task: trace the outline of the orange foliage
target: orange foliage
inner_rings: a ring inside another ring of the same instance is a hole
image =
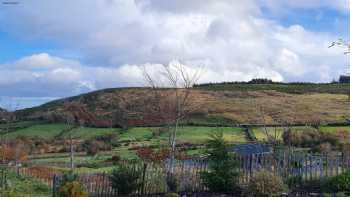
[[[19,143],[12,143],[14,144],[6,145],[2,145],[0,148],[0,158],[2,161],[6,161],[8,162],[10,161],[23,162],[28,160],[28,153],[26,148],[23,144]]]

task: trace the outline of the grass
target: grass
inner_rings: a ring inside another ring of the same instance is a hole
[[[10,138],[15,138],[20,136],[31,137],[38,137],[46,139],[51,139],[53,138],[62,132],[67,126],[63,124],[40,124],[38,125],[33,125],[29,127],[23,129],[19,129],[14,132],[9,133],[8,136]]]
[[[226,127],[214,128],[216,127],[182,127],[184,128],[180,128],[178,133],[177,134],[177,138],[181,143],[185,142],[197,144],[198,143],[204,143],[208,140],[211,133],[216,132],[218,131],[223,132],[225,140],[226,140],[231,143],[239,143],[246,142],[245,137],[245,136],[242,130],[238,128]]]
[[[92,139],[98,136],[101,136],[109,134],[118,134],[120,133],[120,129],[116,128],[93,128],[85,127],[81,127],[72,131],[73,137],[73,138],[86,139]],[[68,137],[69,133],[65,133],[62,137]]]
[[[159,129],[157,128],[152,128],[140,127],[138,128],[132,128],[126,131],[121,132],[120,136],[120,140],[123,141],[139,141],[150,140],[152,137],[152,131],[155,129]]]
[[[324,132],[328,132],[345,131],[350,132],[350,126],[322,126],[321,128],[320,126],[320,131]],[[279,140],[282,140],[282,136],[284,129],[281,127],[275,127],[277,128],[271,127],[267,127],[267,131],[270,136],[277,136],[278,141]],[[253,131],[256,137],[259,141],[266,141],[267,139],[266,133],[264,129],[265,128],[253,128]],[[300,126],[298,127],[294,127],[293,126],[292,131],[297,131],[301,132],[307,130],[315,130],[315,128],[311,127],[306,127]]]
[[[276,139],[281,140],[282,140],[283,128],[277,127],[279,128],[267,127],[266,130],[263,128],[253,128],[253,132],[258,141],[267,141],[267,137],[266,133],[267,130],[268,135],[271,136],[276,137]]]
[[[320,130],[326,132],[332,132],[341,131],[345,131],[350,132],[350,126],[342,126],[336,127],[328,126],[326,127],[321,127]]]

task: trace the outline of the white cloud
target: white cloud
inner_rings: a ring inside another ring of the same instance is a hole
[[[344,12],[349,12],[350,10],[350,0],[258,0],[262,6],[265,6],[278,12],[285,11],[289,9],[289,8],[296,9],[300,8],[305,9],[329,8]]]
[[[63,0],[59,1],[48,0],[44,1],[27,1],[16,7],[10,9],[0,8],[0,29],[5,29],[20,38],[31,39],[38,42],[44,39],[53,40],[68,49],[82,54],[82,61],[53,56],[45,53],[35,54],[0,66],[0,87],[8,89],[16,88],[16,91],[7,90],[7,92],[21,92],[25,94],[51,96],[63,96],[101,88],[117,86],[138,86],[144,84],[138,69],[138,65],[146,65],[155,69],[161,64],[169,64],[175,59],[181,60],[186,66],[193,68],[197,65],[205,65],[206,71],[200,82],[240,81],[258,77],[271,78],[278,81],[285,80],[299,80],[328,81],[336,77],[350,59],[343,58],[340,50],[328,49],[328,44],[337,38],[333,35],[311,31],[299,25],[284,27],[274,21],[265,19],[261,11],[262,1],[246,0],[209,0],[205,3],[201,0],[180,0],[176,1],[148,0],[127,1],[123,0],[107,0],[93,1],[77,0],[73,1]],[[262,5],[271,9],[298,8],[316,8],[330,5],[329,1],[316,0],[304,1],[286,1],[268,0]],[[346,10],[349,1],[336,0],[332,5],[334,9]]]

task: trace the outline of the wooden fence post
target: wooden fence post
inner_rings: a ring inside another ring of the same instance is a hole
[[[56,197],[56,183],[57,185],[56,180],[56,175],[54,175],[53,180],[52,186],[53,185],[52,187],[53,197]]]

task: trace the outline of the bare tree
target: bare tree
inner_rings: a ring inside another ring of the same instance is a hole
[[[342,39],[338,39],[337,41],[332,42],[330,46],[328,47],[331,48],[336,46],[340,47],[344,47],[345,48],[344,51],[345,56],[346,54],[350,54],[350,43],[349,43],[346,41]],[[348,97],[350,101],[350,92],[348,92]],[[349,73],[346,74],[350,75],[350,70]]]
[[[180,122],[189,115],[188,114],[198,108],[194,103],[191,96],[193,85],[200,79],[202,68],[191,72],[182,64],[178,62],[177,64],[162,65],[160,70],[157,71],[157,76],[154,76],[145,65],[141,68],[145,79],[151,93],[151,100],[149,103],[152,107],[150,110],[159,114],[163,121],[170,128],[169,139],[169,145],[171,150],[170,161],[170,172],[173,173],[173,165],[175,160],[176,148],[177,134]]]
[[[345,47],[344,54],[349,54],[350,52],[350,44],[346,41],[342,39],[338,39],[337,41],[332,42],[330,46],[328,47],[331,48],[335,46],[344,47]]]
[[[262,124],[262,129],[263,133],[265,136],[268,143],[273,145],[277,145],[279,142],[281,135],[281,133],[276,126],[274,126],[272,132],[267,126],[266,113],[264,107],[260,105],[256,104],[255,106],[258,116],[260,124]],[[282,127],[281,121],[274,119],[275,123],[280,124]],[[278,117],[280,113],[278,111],[276,117]]]
[[[62,132],[67,133],[69,133],[69,144],[70,162],[70,166],[72,172],[75,169],[74,158],[75,153],[74,146],[73,131],[78,128],[82,126],[85,122],[79,115],[83,110],[84,112],[83,108],[79,102],[73,102],[69,103],[67,102],[63,104],[63,108],[61,112],[58,112],[59,116],[63,119],[65,124],[67,125],[64,131]]]

